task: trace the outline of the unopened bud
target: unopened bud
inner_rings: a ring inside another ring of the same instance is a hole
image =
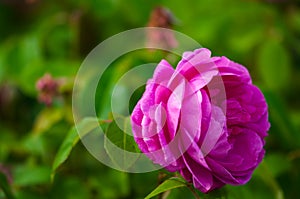
[[[172,31],[168,31],[168,30],[165,31],[161,29],[149,29],[147,32],[147,47],[151,48],[153,46],[159,46],[164,49],[171,49],[177,47],[178,43]],[[161,7],[157,7],[152,11],[149,22],[148,23],[148,27],[159,27],[164,28],[171,29],[174,22],[174,18],[172,14],[168,9]]]
[[[48,106],[52,105],[53,99],[58,93],[58,90],[59,84],[58,80],[54,79],[51,75],[47,73],[37,81],[36,86],[37,89],[39,93],[38,96],[38,100]]]

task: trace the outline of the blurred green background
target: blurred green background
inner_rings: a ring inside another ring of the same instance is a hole
[[[0,0],[0,188],[0,198],[22,198],[26,199],[43,198],[143,198],[152,191],[166,174],[162,171],[140,174],[123,173],[104,166],[91,156],[81,143],[71,142],[65,155],[66,162],[53,171],[52,166],[59,149],[73,124],[71,105],[72,82],[81,63],[87,54],[100,42],[113,35],[132,28],[142,27],[148,24],[151,11],[157,6],[162,6],[170,10],[176,19],[173,28],[193,38],[212,51],[214,56],[224,55],[248,68],[253,78],[253,82],[262,89],[268,101],[271,126],[266,142],[266,157],[247,185],[235,187],[227,186],[202,198],[300,198],[300,45],[300,2],[284,0],[185,0],[142,0],[66,0],[62,1],[56,0],[49,1],[35,0]],[[187,187],[171,190],[167,198],[194,198]],[[142,52],[123,59],[122,63],[132,64],[149,61],[146,52]],[[99,94],[97,102],[99,112],[103,111],[109,98],[105,99],[105,94]],[[37,81],[47,73],[50,77],[40,81],[51,82],[55,85],[50,88],[36,85]],[[101,119],[109,119],[109,114],[100,113]],[[158,61],[165,55],[159,54],[152,59]],[[50,98],[50,102],[46,106],[42,97]],[[114,67],[109,74],[113,74],[119,67]],[[56,176],[50,180],[54,171]]]

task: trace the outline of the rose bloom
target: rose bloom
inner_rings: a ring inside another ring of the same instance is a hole
[[[172,172],[178,171],[187,181],[193,183],[194,187],[205,193],[228,184],[235,185],[244,184],[249,181],[254,170],[262,160],[265,152],[263,148],[264,144],[264,138],[267,134],[269,127],[267,105],[263,95],[259,89],[252,84],[250,75],[245,67],[232,61],[225,57],[211,57],[211,52],[207,49],[201,48],[191,52],[185,52],[182,59],[174,70],[168,62],[163,60],[158,64],[152,79],[148,80],[145,92],[133,110],[131,118],[134,137],[141,151],[155,163]]]

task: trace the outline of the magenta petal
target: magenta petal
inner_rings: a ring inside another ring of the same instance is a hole
[[[180,71],[182,70],[185,71],[185,70],[198,64],[201,63],[208,61],[210,59],[211,53],[208,49],[203,48],[199,48],[201,49],[198,49],[193,52],[185,52],[183,55],[183,59],[179,62],[177,68],[175,69]]]
[[[219,188],[226,184],[240,185],[249,181],[254,170],[262,160],[265,152],[263,148],[265,143],[264,139],[270,126],[268,119],[268,109],[265,98],[260,90],[253,85],[248,70],[243,66],[224,57],[211,57],[211,52],[207,49],[201,48],[191,52],[185,52],[175,71],[167,61],[163,60],[158,64],[152,79],[148,80],[145,92],[133,111],[131,117],[133,135],[139,147],[154,163],[158,164],[172,172],[179,171],[184,178],[202,192],[206,193],[214,189]]]
[[[170,78],[173,74],[174,73],[174,69],[172,67],[166,60],[162,60],[157,66],[154,72],[153,78],[153,82],[157,84],[161,84],[166,86],[167,85],[166,83]]]
[[[199,141],[201,129],[201,122],[199,119],[202,115],[201,107],[200,104],[202,99],[200,95],[194,94],[184,99],[181,111],[180,122],[179,126],[182,128],[186,129],[187,133],[189,133],[189,136],[193,137],[193,138],[196,143],[198,139]]]
[[[220,72],[221,76],[225,77],[228,76],[233,76],[237,77],[244,83],[251,83],[251,78],[249,73],[247,69],[241,65],[232,61],[225,57],[222,57],[214,62],[216,63],[214,64],[218,65],[218,68]]]
[[[200,165],[199,165],[192,159],[188,157],[190,156],[183,156],[183,159],[188,169],[192,176],[192,181],[195,187],[205,193],[209,191],[212,188],[213,184],[213,178],[211,172]]]
[[[254,132],[250,130],[244,129],[242,133],[239,134],[231,137],[233,145],[231,150],[228,154],[228,156],[233,155],[231,154],[241,155],[239,156],[244,158],[241,164],[236,164],[229,169],[233,171],[242,170],[240,171],[246,170],[255,166],[257,166],[260,160],[260,154],[263,150],[263,143],[261,138]],[[247,156],[244,155],[247,154]]]
[[[215,176],[223,182],[227,184],[240,184],[240,182],[225,168],[216,161],[210,158],[207,158],[207,160],[208,164],[212,171],[214,171]]]
[[[201,145],[201,149],[204,154],[205,155],[209,154],[214,148],[218,143],[220,139],[223,135],[224,133],[225,117],[221,109],[217,107],[213,107],[212,112],[210,123],[209,127]]]
[[[183,100],[185,91],[185,84],[183,80],[182,83],[177,86],[172,93],[169,98],[167,103],[168,121],[168,128],[170,133],[170,137],[173,139],[176,133],[179,121],[178,119],[180,115]]]

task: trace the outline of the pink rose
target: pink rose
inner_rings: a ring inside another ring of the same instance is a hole
[[[263,95],[259,89],[252,84],[250,75],[245,67],[231,61],[225,57],[212,57],[209,49],[201,48],[191,52],[184,53],[182,59],[174,70],[167,61],[163,60],[158,64],[153,77],[147,83],[146,90],[133,112],[131,117],[134,137],[139,147],[153,162],[162,166],[172,172],[179,171],[186,180],[193,183],[196,188],[205,193],[227,184],[237,185],[247,183],[251,177],[253,171],[261,161],[264,155],[264,139],[269,128],[267,105]]]

